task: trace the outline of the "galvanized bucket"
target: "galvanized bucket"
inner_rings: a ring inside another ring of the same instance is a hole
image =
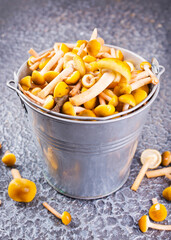
[[[157,96],[159,89],[159,85],[152,87],[147,99],[134,108],[123,113],[117,114],[125,116],[112,119],[112,117],[100,118],[96,118],[96,121],[87,121],[87,118],[84,118],[76,117],[53,113],[38,106],[25,97],[18,89],[17,85],[19,80],[30,73],[26,63],[24,63],[19,70],[14,80],[8,82],[6,85],[17,92],[28,114],[32,130],[40,151],[44,174],[48,182],[59,192],[70,197],[82,199],[97,199],[108,195],[119,189],[126,181],[129,175],[130,166],[138,144],[138,139],[146,119],[151,105]],[[145,59],[134,53],[123,48],[119,48],[123,52],[125,59],[136,62],[137,66]],[[154,63],[153,70],[159,77],[164,71],[164,67]],[[118,48],[116,45],[112,47]]]

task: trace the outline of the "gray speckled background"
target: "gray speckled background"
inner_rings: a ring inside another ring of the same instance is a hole
[[[170,184],[169,180],[163,177],[149,180],[145,177],[137,193],[129,189],[141,166],[139,159],[141,151],[147,148],[155,148],[162,152],[166,150],[171,150],[171,103],[170,90],[171,86],[170,75],[171,46],[169,44],[171,21],[171,5],[170,0],[144,0],[129,1],[125,0],[107,0],[77,1],[61,0],[57,1],[39,0],[22,1],[16,0],[0,0],[0,120],[0,141],[3,147],[0,151],[0,159],[7,149],[16,154],[17,160],[16,166],[24,177],[32,180],[36,183],[38,192],[34,200],[27,204],[14,202],[8,197],[7,188],[11,178],[10,169],[0,163],[0,198],[2,202],[0,209],[0,239],[5,240],[26,240],[48,240],[55,239],[68,240],[77,239],[81,240],[102,239],[139,239],[171,239],[171,233],[154,230],[150,230],[143,235],[138,228],[137,221],[143,214],[147,214],[151,204],[150,199],[157,196],[160,202],[168,208],[168,215],[163,224],[171,224],[171,208],[169,204],[161,195],[163,189]],[[166,67],[166,71],[161,80],[161,89],[157,99],[153,105],[140,139],[137,151],[132,164],[129,178],[125,185],[117,192],[103,199],[87,201],[72,199],[59,194],[47,184],[42,174],[42,170],[37,163],[39,159],[31,132],[28,126],[27,117],[16,94],[5,86],[6,81],[13,78],[13,74],[28,57],[27,50],[32,46],[38,51],[51,47],[55,41],[74,41],[78,39],[88,39],[94,27],[98,28],[100,34],[108,43],[127,48],[141,55],[148,60],[155,56],[161,64]],[[73,219],[69,226],[65,226],[41,205],[45,199],[60,212],[69,211]]]

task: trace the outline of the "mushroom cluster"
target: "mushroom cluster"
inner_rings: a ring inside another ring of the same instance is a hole
[[[149,92],[148,83],[157,84],[159,81],[151,70],[151,64],[147,62],[143,62],[139,65],[141,70],[135,69],[134,63],[125,59],[121,51],[121,50],[106,46],[103,39],[98,37],[97,30],[95,28],[89,41],[83,40],[78,40],[76,44],[62,43],[55,43],[52,50],[49,50],[40,55],[33,49],[29,49],[30,56],[27,63],[31,71],[32,71],[31,76],[26,76],[20,80],[19,85],[20,90],[33,102],[47,109],[69,115],[75,116],[104,117],[112,115],[129,109],[134,107],[145,99]],[[62,105],[58,106],[59,98],[63,98]]]

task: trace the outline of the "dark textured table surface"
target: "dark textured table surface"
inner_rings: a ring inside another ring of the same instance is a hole
[[[143,214],[147,214],[153,197],[157,197],[159,201],[165,205],[168,210],[168,215],[162,224],[171,224],[171,208],[168,202],[161,195],[164,188],[170,185],[169,180],[163,177],[149,180],[145,177],[137,193],[133,192],[130,188],[141,166],[139,159],[141,152],[146,148],[154,148],[160,151],[171,150],[171,103],[170,90],[171,86],[170,75],[170,49],[169,42],[171,22],[171,1],[141,0],[131,1],[107,0],[77,1],[67,0],[51,1],[39,0],[22,1],[14,0],[0,0],[0,129],[0,141],[2,145],[0,152],[0,159],[7,149],[16,154],[17,160],[16,166],[24,177],[36,182],[38,192],[35,198],[31,203],[25,204],[14,202],[8,197],[7,188],[11,178],[10,169],[0,163],[0,198],[2,202],[0,209],[0,239],[5,240],[25,240],[78,239],[121,239],[171,239],[171,233],[149,229],[147,233],[141,233],[137,224],[138,220]],[[28,57],[27,51],[31,46],[38,51],[51,47],[55,41],[74,41],[78,39],[88,39],[94,27],[98,28],[99,33],[107,43],[117,45],[132,50],[150,61],[154,56],[159,60],[160,64],[166,66],[166,72],[162,75],[160,93],[152,107],[142,133],[136,153],[132,163],[130,175],[125,185],[117,192],[103,199],[87,201],[71,199],[58,193],[45,181],[39,163],[39,159],[28,124],[27,117],[16,94],[6,87],[6,81],[13,78],[13,74]],[[42,202],[46,200],[61,213],[64,209],[70,212],[73,219],[71,225],[65,226],[42,206]]]

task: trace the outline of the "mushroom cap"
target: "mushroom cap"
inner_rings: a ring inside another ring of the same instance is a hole
[[[76,47],[80,47],[81,45],[85,43],[86,44],[87,44],[87,40],[78,40],[76,44]]]
[[[152,169],[156,168],[157,167],[161,164],[161,156],[160,152],[154,149],[147,149],[143,151],[141,155],[141,163],[144,164],[147,158],[150,158],[150,163],[149,168]]]
[[[162,194],[163,196],[166,200],[171,201],[171,186],[168,187],[164,189]]]
[[[109,105],[113,105],[115,108],[118,104],[118,97],[115,95],[114,95],[109,102]]]
[[[47,72],[43,75],[43,76],[45,80],[45,81],[49,83],[50,82],[56,77],[57,77],[59,73],[54,71],[49,71]]]
[[[81,57],[75,54],[74,59],[73,57],[74,65],[75,69],[79,71],[81,76],[84,76],[86,72],[85,64]]]
[[[68,212],[64,211],[62,215],[61,219],[63,223],[63,224],[68,225],[71,221],[71,216]]]
[[[138,222],[139,227],[142,232],[146,232],[148,229],[148,223],[149,219],[147,215],[143,215],[145,216],[142,216]]]
[[[115,71],[119,73],[123,76],[124,76],[127,81],[128,82],[129,82],[131,78],[131,74],[130,67],[125,63],[120,60],[115,58],[116,59],[112,58],[104,58],[102,59],[97,62],[98,68],[102,68],[109,69],[113,71]]]
[[[71,104],[72,103],[68,101],[64,103],[62,107],[62,113],[69,115],[76,116],[76,114],[74,108],[75,107]]]
[[[8,166],[13,166],[15,164],[16,160],[16,158],[14,154],[9,152],[6,152],[2,159],[2,162]]]
[[[93,86],[96,82],[95,77],[91,74],[85,74],[82,79],[82,84],[85,88],[89,88]]]
[[[24,86],[28,87],[28,90],[31,86],[32,77],[31,76],[27,76],[23,78],[20,80],[20,85],[23,87]]]
[[[133,93],[132,93],[135,99],[136,103],[136,105],[143,101],[147,96],[147,92],[141,89],[136,89],[138,90],[133,91]]]
[[[10,183],[8,187],[8,193],[9,197],[13,199],[14,201],[23,202],[29,202],[33,200],[37,192],[35,183],[27,179],[21,178],[14,178]]]
[[[64,82],[62,81],[63,82],[59,82],[56,86],[54,90],[54,98],[59,97],[63,97],[63,96],[68,94],[70,90],[68,85]]]
[[[68,84],[73,84],[77,83],[80,78],[80,74],[79,71],[75,71],[64,81]]]
[[[130,70],[131,72],[135,70],[135,68],[134,64],[130,61],[129,61],[125,60],[127,61],[123,61],[127,63],[130,68]]]
[[[89,63],[96,61],[96,58],[90,55],[87,55],[83,57],[84,62]]]
[[[162,155],[162,165],[164,166],[168,166],[171,162],[171,155],[170,151],[165,151]]]
[[[68,52],[69,52],[69,48],[65,45],[67,44],[62,43],[60,46],[60,51],[61,49],[64,53],[64,54]]]
[[[96,116],[100,117],[104,117],[114,114],[115,110],[115,107],[112,105],[98,105],[94,110],[94,111],[96,115]]]
[[[43,59],[40,61],[39,68],[41,70],[42,70],[50,60],[52,58],[45,58],[47,59]]]
[[[125,95],[121,95],[119,98],[119,101],[123,103],[126,103],[134,107],[136,104],[135,100],[132,94],[123,94]]]
[[[49,110],[53,108],[55,103],[54,99],[52,95],[48,95],[43,106],[44,108],[49,109]]]
[[[32,72],[32,81],[36,84],[41,85],[45,83],[45,79],[44,78],[39,71],[35,70]]]
[[[150,66],[148,67],[151,68],[151,64],[149,62],[143,61],[145,62],[141,62],[140,67],[143,71],[144,69],[145,64],[146,65]]]
[[[92,110],[86,109],[82,111],[79,113],[79,116],[92,117],[96,117],[96,116],[93,112]]]
[[[30,56],[27,62],[28,66],[30,67],[33,63],[32,64],[32,59],[36,57],[33,56]]]
[[[88,54],[94,57],[97,57],[95,56],[99,53],[101,46],[100,42],[95,39],[94,39],[90,41],[89,41],[87,45],[87,50]]]
[[[157,203],[155,204],[154,204],[150,207],[149,211],[149,215],[152,220],[157,222],[159,221],[163,221],[167,216],[167,212],[166,208],[163,204]]]

